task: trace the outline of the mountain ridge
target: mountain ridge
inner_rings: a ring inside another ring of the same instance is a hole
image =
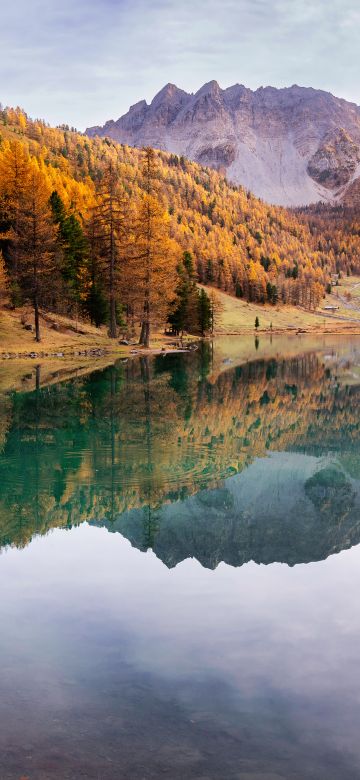
[[[254,91],[239,83],[222,90],[217,81],[211,80],[194,93],[189,93],[169,82],[157,93],[149,104],[144,99],[131,106],[128,112],[117,120],[110,120],[103,126],[88,127],[85,133],[91,137],[106,136],[118,142],[137,147],[148,145],[180,155],[223,172],[230,181],[244,186],[266,201],[283,206],[301,206],[320,201],[329,202],[346,202],[348,189],[357,190],[360,183],[360,107],[323,90],[296,85],[280,88],[270,86],[260,87]]]

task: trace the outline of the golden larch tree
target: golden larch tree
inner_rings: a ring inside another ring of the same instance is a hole
[[[18,218],[16,229],[12,242],[15,248],[18,261],[17,276],[23,299],[29,301],[33,307],[35,322],[35,341],[40,342],[40,329],[39,310],[42,303],[49,297],[54,281],[54,248],[56,236],[56,229],[52,219],[52,215],[49,203],[49,191],[46,180],[38,165],[36,160],[31,160],[27,185],[22,202],[22,210]]]
[[[29,183],[30,167],[30,157],[24,145],[18,140],[6,142],[0,155],[0,205],[4,229],[0,239],[11,242],[12,236],[17,234],[19,222],[22,215],[25,195]],[[17,246],[15,242],[12,248],[11,257],[11,284],[15,284],[18,268]]]
[[[2,252],[0,249],[0,305],[2,305],[6,302],[8,298],[9,288],[9,279],[8,274]]]
[[[141,306],[141,330],[139,343],[145,347],[149,347],[152,326],[166,320],[170,304],[175,298],[174,292],[176,284],[176,269],[179,262],[181,253],[178,245],[170,236],[170,226],[169,217],[156,195],[156,164],[154,151],[150,148],[146,148],[143,170],[144,182],[144,190],[138,207],[135,232],[134,261],[132,264],[133,286]]]

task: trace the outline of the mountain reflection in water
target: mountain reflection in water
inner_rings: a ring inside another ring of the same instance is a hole
[[[360,542],[360,384],[348,383],[349,361],[314,350],[288,359],[258,359],[216,374],[212,373],[212,348],[206,342],[195,355],[181,354],[123,362],[81,378],[42,388],[40,374],[36,391],[4,396],[1,403],[0,438],[2,449],[0,460],[0,546],[25,546],[35,534],[44,534],[51,528],[70,528],[85,521],[122,534],[141,550],[151,549],[170,568],[187,557],[195,557],[204,567],[215,568],[221,560],[238,567],[251,559],[258,563],[284,562],[290,565],[322,559]]]

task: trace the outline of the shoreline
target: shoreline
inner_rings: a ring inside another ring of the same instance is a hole
[[[132,359],[144,357],[167,356],[171,354],[196,354],[201,340],[196,343],[194,339],[189,342],[194,345],[191,349],[172,346],[168,343],[162,346],[158,343],[149,349],[139,347],[120,345],[115,349],[89,350],[82,350],[80,355],[73,350],[63,353],[62,357],[53,357],[48,353],[32,353],[33,357],[21,355],[0,361],[0,397],[4,398],[12,392],[29,392],[90,374],[95,371],[101,371],[114,365],[118,362],[126,364]],[[212,383],[215,377],[229,369],[253,360],[291,357],[324,347],[324,338],[328,343],[331,351],[341,339],[352,340],[360,337],[360,331],[335,332],[321,331],[297,332],[291,329],[272,331],[259,329],[258,335],[248,331],[244,334],[217,334],[214,339],[204,338],[204,342],[213,345],[212,354],[212,364],[208,379]]]
[[[309,328],[285,328],[261,329],[250,331],[246,329],[226,331],[216,331],[213,336],[200,337],[188,335],[184,340],[184,345],[175,346],[174,341],[170,342],[163,338],[158,338],[153,345],[148,348],[136,344],[122,345],[106,345],[102,343],[85,346],[80,350],[78,345],[68,345],[57,347],[54,351],[47,349],[35,349],[23,351],[8,348],[0,351],[0,360],[6,361],[39,360],[43,361],[70,360],[75,361],[94,358],[127,358],[153,355],[191,352],[197,343],[204,341],[215,341],[220,338],[248,338],[252,336],[256,339],[262,336],[311,336],[315,337],[330,336],[360,336],[360,326],[347,328],[342,326],[338,328],[317,329]]]
[[[96,327],[89,322],[63,315],[41,311],[41,340],[38,344],[34,338],[33,311],[27,306],[16,309],[4,305],[0,310],[0,361],[51,361],[56,362],[93,360],[117,358],[129,358],[134,355],[157,355],[187,349],[189,344],[201,340],[199,336],[185,335],[181,338],[164,332],[159,326],[152,330],[151,346],[147,349],[136,343],[139,332],[119,329],[119,337],[110,340],[106,326]],[[207,340],[220,338],[257,339],[266,337],[307,336],[343,336],[360,337],[360,277],[353,276],[343,281],[337,292],[327,295],[322,302],[322,308],[312,311],[286,304],[277,306],[255,304],[237,298],[216,288],[219,309],[215,322],[215,332],[206,336]],[[336,313],[325,311],[324,307],[336,305]],[[200,286],[209,293],[213,288]],[[259,328],[253,327],[257,320]]]
[[[174,347],[166,344],[147,348],[141,346],[129,345],[129,347],[121,346],[117,348],[97,347],[93,347],[83,350],[72,350],[68,348],[54,352],[46,351],[37,351],[15,352],[7,350],[0,353],[0,360],[22,361],[23,360],[39,360],[43,361],[50,360],[78,360],[84,358],[109,358],[113,357],[116,359],[166,354],[185,353],[194,351],[194,347],[189,345],[195,344],[202,340],[194,336],[187,347]]]

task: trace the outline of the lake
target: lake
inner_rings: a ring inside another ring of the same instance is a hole
[[[261,338],[255,340],[235,338],[202,344],[196,353],[123,360],[89,374],[78,372],[63,381],[31,363],[12,391],[0,395],[0,774],[1,780],[82,780],[139,780],[166,777],[172,780],[354,780],[360,776],[360,609],[360,338]],[[9,361],[0,370],[0,387],[13,367]]]

